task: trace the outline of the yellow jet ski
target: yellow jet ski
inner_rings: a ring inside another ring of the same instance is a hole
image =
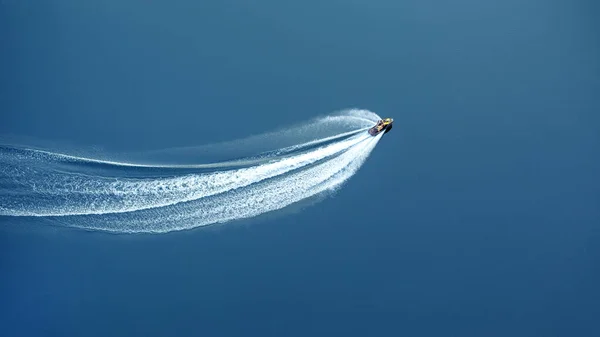
[[[384,132],[384,134],[388,132],[392,129],[393,119],[391,118],[386,118],[379,120],[376,125],[369,129],[368,131],[370,135],[375,136],[382,132]]]

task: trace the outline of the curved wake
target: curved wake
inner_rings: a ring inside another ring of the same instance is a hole
[[[284,138],[290,143],[280,149],[269,149],[253,156],[218,163],[196,164],[162,164],[130,163],[107,160],[91,159],[36,149],[0,146],[0,216],[60,217],[59,222],[69,226],[122,233],[155,232],[168,232],[251,217],[279,209],[340,186],[359,169],[382,136],[372,137],[365,131],[379,118],[375,113],[362,110],[350,110],[336,116],[323,117],[305,125],[287,129],[282,132],[250,137],[258,142]],[[320,132],[317,139],[315,130]]]

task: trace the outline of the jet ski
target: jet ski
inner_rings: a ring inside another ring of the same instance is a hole
[[[391,118],[385,118],[380,120],[379,120],[376,125],[369,129],[368,131],[371,136],[375,136],[381,133],[382,132],[384,132],[384,134],[388,132],[392,129],[393,119]]]

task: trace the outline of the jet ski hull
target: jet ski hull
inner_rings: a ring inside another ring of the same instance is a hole
[[[384,134],[388,132],[392,129],[393,119],[389,118],[384,118],[386,119],[379,120],[377,124],[368,130],[369,134],[372,136],[376,136],[382,132],[384,132]]]

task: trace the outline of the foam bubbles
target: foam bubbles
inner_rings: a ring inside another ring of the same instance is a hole
[[[379,116],[367,111],[356,111],[320,119],[324,125],[336,124],[353,125],[355,129],[293,145],[265,154],[256,162],[246,161],[247,167],[239,168],[234,165],[199,165],[191,168],[214,168],[212,172],[173,173],[172,177],[159,174],[155,176],[133,177],[121,170],[134,171],[148,166],[129,163],[102,161],[37,150],[3,148],[0,152],[0,215],[44,217],[60,217],[60,222],[69,226],[124,233],[154,232],[159,233],[186,229],[255,216],[282,208],[324,192],[338,188],[360,168],[381,137],[370,137],[364,128],[372,119],[376,120]],[[99,163],[113,169],[110,175],[98,175],[87,166],[91,163]],[[153,166],[158,173],[172,166]]]

